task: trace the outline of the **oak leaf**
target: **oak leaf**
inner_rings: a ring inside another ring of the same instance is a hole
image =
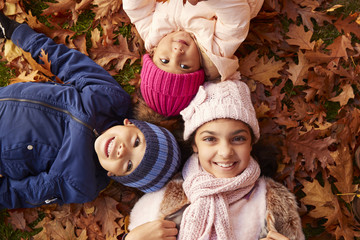
[[[310,30],[306,32],[305,31],[303,26],[299,26],[292,24],[294,25],[290,25],[289,30],[289,31],[286,35],[291,38],[290,39],[286,39],[287,42],[292,45],[296,45],[300,47],[300,49],[313,50],[315,45],[315,44],[313,41],[311,44],[311,38],[313,34],[314,33]]]
[[[94,0],[92,4],[96,5],[96,7],[92,10],[95,12],[96,16],[95,15],[95,20],[102,18],[106,16],[110,16],[114,13],[118,12],[120,10],[122,3],[122,1],[116,0]]]
[[[337,37],[332,44],[327,47],[327,49],[331,50],[331,57],[342,58],[344,58],[346,61],[348,58],[348,54],[346,49],[350,49],[352,50],[353,48],[351,44],[351,40],[347,36],[343,35],[338,37]]]
[[[358,23],[356,21],[356,15],[358,14],[354,14],[349,16],[343,19],[342,17],[338,18],[334,24],[334,25],[340,33],[341,32],[343,31],[345,35],[350,35],[350,33],[351,33],[355,34],[359,39],[360,37],[360,27]]]
[[[351,193],[355,192],[358,188],[358,184],[353,184],[353,162],[352,157],[350,153],[350,149],[344,145],[340,145],[336,151],[331,154],[335,161],[336,165],[328,166],[329,171],[331,176],[333,176],[336,180],[335,185],[340,193]],[[352,200],[354,195],[340,195],[341,198],[349,204]]]
[[[115,236],[117,229],[121,227],[117,224],[116,219],[121,218],[124,216],[117,210],[117,206],[118,202],[111,198],[106,196],[103,197],[98,197],[94,202],[95,208],[96,206],[95,215],[95,221],[97,221],[101,224],[102,228],[102,233],[106,236]]]
[[[305,166],[306,171],[310,172],[314,171],[316,166],[316,162],[319,161],[322,168],[326,168],[329,165],[333,164],[334,160],[330,154],[328,147],[337,140],[330,137],[327,137],[322,139],[318,139],[320,132],[315,130],[299,135],[299,128],[294,128],[290,130],[284,142],[287,149],[289,155],[294,162],[297,161],[299,153],[303,156],[305,162]]]
[[[239,69],[242,75],[244,75],[248,77],[251,75],[251,68],[257,65],[257,63],[258,51],[257,50],[252,52],[251,53],[243,58],[240,59],[239,64]]]
[[[333,199],[336,198],[333,194],[331,190],[331,186],[329,182],[325,181],[324,186],[321,186],[317,180],[311,182],[304,180],[300,183],[305,187],[301,190],[307,195],[302,199],[303,204],[310,205],[316,207],[307,214],[314,218],[324,218],[322,217],[328,218],[332,216],[335,212],[335,208],[333,205]]]
[[[353,89],[351,85],[350,84],[346,84],[346,85],[341,87],[342,91],[339,95],[328,100],[335,102],[340,102],[340,106],[343,106],[347,104],[349,100],[349,99],[353,99],[355,97]]]
[[[25,230],[27,228],[26,221],[24,217],[24,212],[16,210],[12,211],[9,211],[10,217],[10,223],[16,228],[21,230]]]
[[[281,61],[275,61],[274,57],[270,59],[266,57],[261,57],[259,60],[257,65],[252,69],[250,77],[251,78],[260,82],[267,86],[273,87],[273,83],[270,80],[274,78],[277,78],[281,76],[278,72],[282,70],[285,63]]]
[[[110,69],[112,66],[116,71],[120,71],[125,65],[126,61],[130,60],[130,64],[133,64],[136,60],[140,58],[139,52],[131,52],[128,47],[128,45],[125,38],[118,36],[120,43],[119,45],[113,45],[105,46],[101,45],[100,47],[91,49],[90,55],[95,62],[106,69]]]
[[[304,54],[300,51],[298,53],[298,64],[291,62],[289,65],[289,69],[286,71],[288,72],[292,75],[288,78],[293,82],[294,86],[300,85],[304,85],[306,83],[302,80],[308,78],[309,68],[314,66],[314,64],[310,63],[309,63]]]

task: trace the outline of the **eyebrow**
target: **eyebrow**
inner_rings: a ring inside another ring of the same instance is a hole
[[[248,133],[250,132],[245,129],[241,129],[237,130],[231,133],[230,135],[236,135],[240,133],[245,133],[243,132],[250,134]],[[214,136],[218,135],[217,132],[206,130],[204,131],[199,133],[199,135],[205,134],[216,135]]]

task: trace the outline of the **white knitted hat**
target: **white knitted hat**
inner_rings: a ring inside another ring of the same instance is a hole
[[[219,83],[207,82],[202,86],[199,89],[196,95],[185,109],[180,112],[184,121],[184,139],[187,140],[194,131],[205,123],[216,119],[229,118],[242,121],[251,127],[257,141],[260,136],[260,132],[255,110],[251,101],[250,91],[248,87],[244,82],[237,80],[227,80]]]

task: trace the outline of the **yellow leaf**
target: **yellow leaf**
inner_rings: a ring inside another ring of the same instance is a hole
[[[333,6],[329,9],[325,11],[329,12],[332,12],[337,9],[343,7],[343,5],[338,4]]]
[[[10,62],[16,58],[22,56],[22,52],[20,48],[15,45],[12,41],[8,40],[7,40],[4,47],[4,55],[7,61]]]

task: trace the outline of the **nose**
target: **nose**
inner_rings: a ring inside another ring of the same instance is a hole
[[[126,155],[127,151],[127,150],[126,146],[122,143],[121,143],[118,148],[117,152],[117,156],[118,158],[122,158]]]
[[[225,159],[226,159],[230,158],[233,154],[233,149],[230,143],[226,142],[222,142],[224,143],[219,144],[218,151],[218,155]]]
[[[184,54],[184,51],[181,46],[174,46],[173,48],[173,52],[177,54]]]

